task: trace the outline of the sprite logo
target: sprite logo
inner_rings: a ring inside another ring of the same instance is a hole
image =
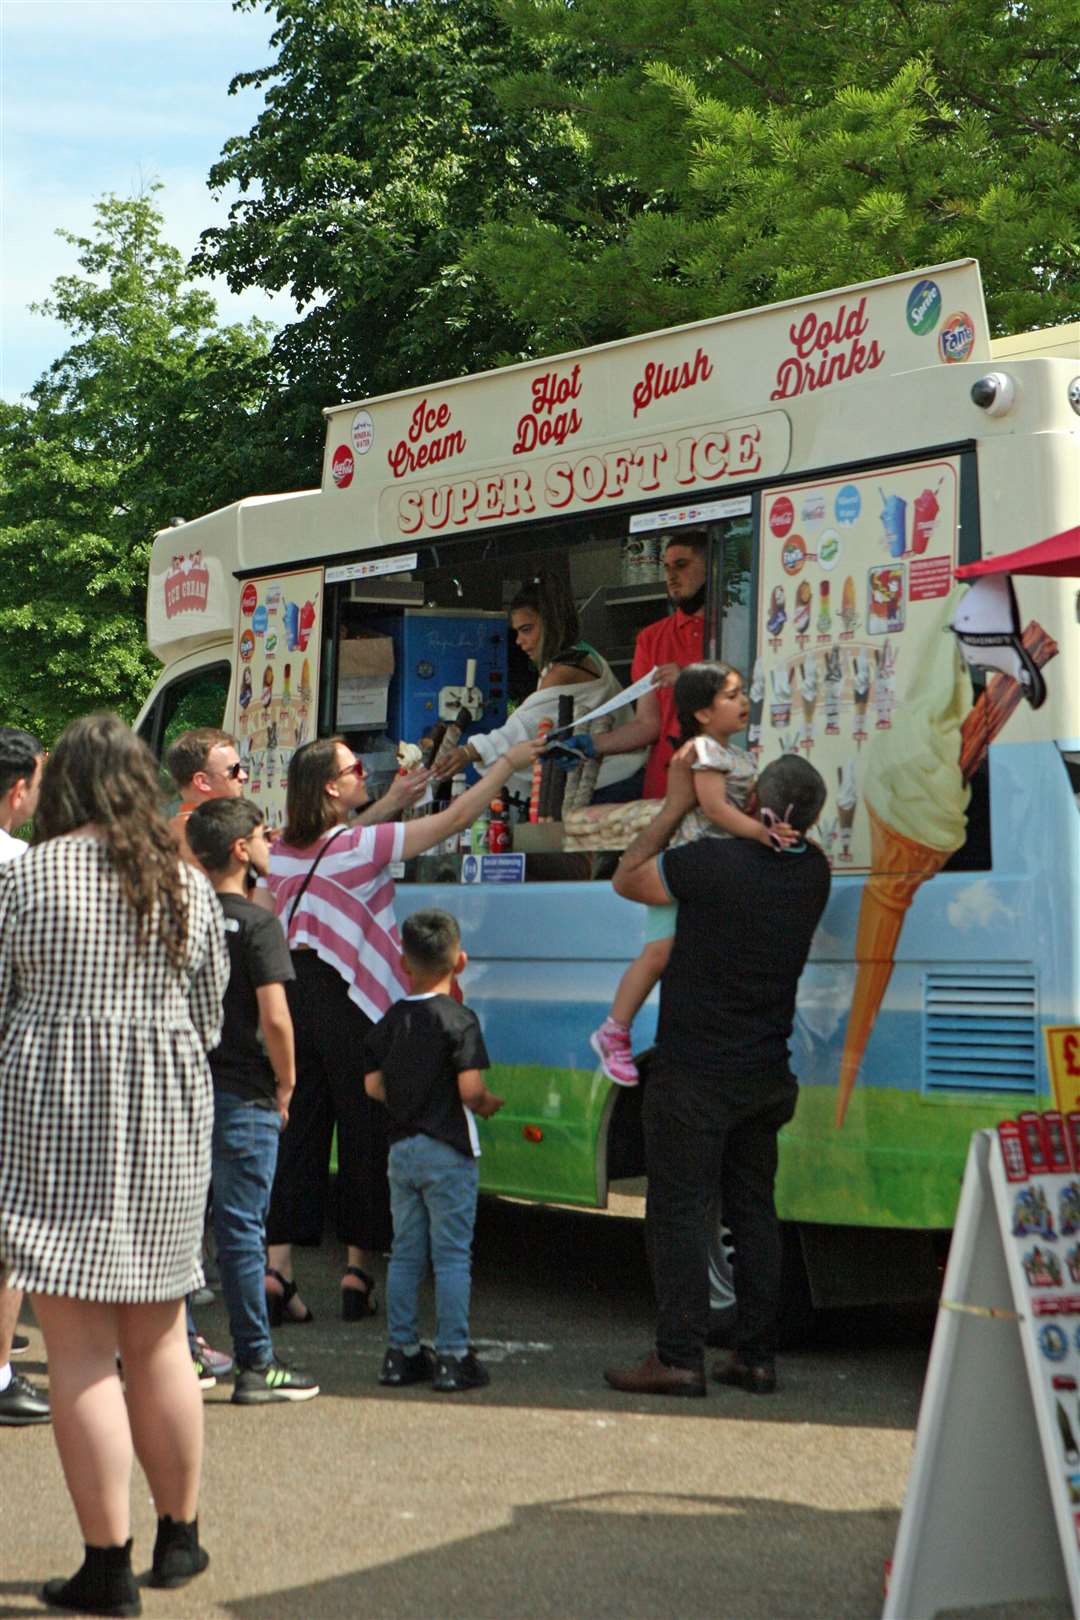
[[[908,297],[906,309],[906,316],[909,327],[914,334],[924,336],[931,332],[939,320],[942,308],[942,298],[939,287],[933,280],[923,279],[916,283]]]

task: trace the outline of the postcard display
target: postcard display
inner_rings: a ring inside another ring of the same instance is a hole
[[[763,496],[758,605],[758,659],[753,673],[749,740],[762,766],[786,752],[800,752],[820,770],[830,793],[819,827],[824,847],[834,868],[851,873],[871,870],[869,821],[861,802],[860,772],[867,744],[876,733],[887,729],[926,648],[926,629],[951,591],[958,533],[959,461],[953,456],[938,460],[787,488]]]
[[[307,569],[247,580],[241,588],[238,639],[239,668],[232,728],[237,738],[240,756],[250,772],[246,793],[262,808],[268,826],[279,829],[283,822],[287,768],[296,747],[316,736],[323,591],[323,569]]]
[[[1080,1114],[1032,1114],[973,1135],[920,1411],[912,1465],[884,1608],[884,1620],[930,1620],[939,1609],[1064,1598],[1080,1613]]]

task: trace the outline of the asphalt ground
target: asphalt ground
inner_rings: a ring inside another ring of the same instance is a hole
[[[278,1332],[278,1350],[320,1378],[322,1395],[301,1405],[237,1409],[225,1384],[206,1396],[207,1445],[200,1529],[212,1560],[207,1574],[175,1593],[143,1590],[144,1615],[269,1620],[814,1620],[870,1620],[881,1612],[884,1565],[893,1550],[933,1323],[932,1313],[880,1309],[830,1318],[819,1343],[781,1358],[781,1391],[766,1399],[714,1387],[706,1400],[634,1399],[606,1388],[602,1368],[635,1363],[651,1347],[652,1301],[645,1270],[639,1200],[622,1199],[608,1216],[483,1200],[478,1226],[473,1321],[478,1350],[493,1374],[490,1388],[461,1395],[382,1390],[375,1382],[384,1347],[382,1314],[360,1325],[341,1322],[337,1294],[342,1257],[334,1243],[297,1254],[297,1274],[317,1321]],[[0,1430],[0,1618],[43,1614],[37,1591],[45,1578],[75,1570],[82,1547],[49,1428]],[[154,1532],[154,1509],[138,1469],[132,1498],[136,1569],[146,1573]],[[965,1612],[985,1620],[1065,1620],[1067,1607],[1027,1604]],[[200,1329],[215,1346],[229,1344],[220,1301],[197,1312]],[[40,1334],[32,1327],[32,1349],[18,1369],[44,1380]]]

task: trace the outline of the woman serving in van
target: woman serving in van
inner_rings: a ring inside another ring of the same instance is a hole
[[[514,711],[504,727],[470,737],[465,745],[454,750],[440,765],[438,775],[445,779],[474,765],[487,769],[515,743],[534,739],[543,718],[557,719],[559,697],[573,696],[575,725],[586,724],[589,712],[619,694],[621,687],[603,656],[581,638],[577,610],[562,576],[546,573],[523,587],[510,603],[510,626],[519,648],[539,670],[538,687]],[[626,782],[644,765],[645,753],[614,755],[601,766],[596,797],[605,797],[604,790]],[[528,797],[530,780],[520,773],[510,778],[510,790]],[[633,717],[630,705],[614,714],[615,726]]]
[[[385,1110],[366,1096],[357,1066],[367,1030],[411,988],[403,969],[394,911],[395,887],[388,868],[422,853],[463,829],[501,792],[512,771],[530,771],[539,745],[521,741],[445,811],[413,820],[366,826],[348,824],[368,803],[364,767],[341,737],[304,743],[292,756],[287,774],[286,825],[270,856],[269,885],[290,946],[296,978],[286,988],[296,1042],[296,1083],[287,1130],[282,1135],[267,1225],[268,1259],[266,1290],[271,1325],[312,1320],[292,1277],[291,1244],[319,1245],[326,1204],[331,1141],[336,1124],[338,1147],[338,1235],[348,1251],[341,1296],[343,1318],[356,1321],[375,1312],[372,1258],[391,1246]]]

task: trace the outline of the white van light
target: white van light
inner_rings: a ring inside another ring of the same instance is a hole
[[[1005,414],[1014,402],[1016,391],[1013,379],[1004,373],[992,372],[978,379],[972,386],[970,392],[974,404],[991,416],[999,416]]]
[[[1075,413],[1080,414],[1080,376],[1072,380],[1068,386],[1068,396],[1069,402]]]

